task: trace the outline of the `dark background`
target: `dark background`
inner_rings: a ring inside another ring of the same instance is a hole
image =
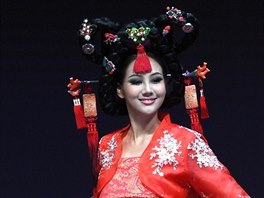
[[[76,131],[72,105],[72,100],[67,91],[68,78],[72,76],[88,80],[96,79],[99,71],[99,67],[88,63],[82,55],[78,45],[77,32],[80,24],[85,17],[91,18],[101,16],[107,16],[122,22],[128,22],[133,19],[154,17],[164,12],[166,5],[173,5],[183,10],[193,13],[201,21],[201,35],[194,45],[180,56],[181,62],[187,69],[191,70],[206,60],[211,71],[205,83],[205,92],[209,109],[210,119],[203,121],[204,130],[211,147],[217,155],[221,162],[225,164],[241,186],[253,197],[263,197],[263,141],[263,101],[264,97],[263,88],[264,83],[263,46],[264,37],[263,6],[263,0],[240,1],[192,0],[171,1],[165,0],[104,1],[100,0],[73,1],[15,0],[1,0],[0,10],[1,16],[0,53],[1,78],[0,109],[1,115],[0,154],[0,198],[7,198],[69,198],[80,198],[89,197],[91,193],[91,176],[85,131]],[[99,118],[98,127],[101,135],[124,125],[126,118],[112,118],[101,113],[99,108]],[[170,110],[173,121],[189,127],[189,121],[182,104]]]

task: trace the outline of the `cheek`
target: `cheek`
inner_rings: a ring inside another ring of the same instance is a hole
[[[157,87],[156,88],[156,93],[158,93],[160,95],[165,95],[166,93],[166,88],[165,84],[162,84]]]
[[[130,97],[137,96],[138,92],[138,87],[134,86],[125,86],[123,90],[123,92],[125,96]]]

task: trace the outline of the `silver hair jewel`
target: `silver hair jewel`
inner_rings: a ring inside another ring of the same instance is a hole
[[[179,21],[183,21],[185,19],[183,19],[181,10],[178,9],[173,7],[169,8],[171,7],[167,7],[168,12],[167,10],[166,15],[167,13],[168,17],[172,19],[173,18]]]
[[[83,36],[86,41],[89,41],[91,38],[91,36],[94,32],[96,28],[96,25],[92,24],[90,24],[88,23],[88,19],[84,19],[83,23],[81,24],[80,35]]]
[[[185,24],[184,24],[182,28],[183,32],[188,33],[192,32],[194,28],[192,24],[191,23],[187,23]]]
[[[174,19],[173,18],[178,21],[182,24],[183,24],[182,28],[183,32],[188,33],[192,32],[194,28],[192,24],[190,22],[186,22],[186,19],[183,17],[182,12],[182,11],[176,8],[172,7],[167,7],[167,11],[168,10],[166,13],[167,15],[170,19]]]
[[[81,25],[80,34],[87,42],[90,41],[91,37],[91,36],[95,31],[96,27],[97,26],[89,23],[88,19],[84,19],[82,24]],[[94,45],[90,43],[85,43],[87,44],[82,45],[82,49],[84,54],[90,55],[94,53],[95,49]]]
[[[82,45],[82,49],[84,54],[90,55],[94,52],[95,48],[94,45],[93,45],[89,43]]]

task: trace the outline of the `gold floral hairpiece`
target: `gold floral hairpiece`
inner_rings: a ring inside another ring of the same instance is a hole
[[[149,27],[142,27],[138,28],[132,27],[133,28],[128,28],[126,31],[128,35],[128,38],[132,39],[132,40],[138,44],[139,44],[144,41],[149,34],[151,30]]]

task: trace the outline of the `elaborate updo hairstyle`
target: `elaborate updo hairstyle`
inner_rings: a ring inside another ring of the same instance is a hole
[[[126,68],[130,62],[134,60],[137,54],[137,43],[128,36],[127,30],[134,28],[137,30],[148,28],[149,32],[141,43],[148,55],[156,60],[162,67],[166,83],[166,96],[162,107],[170,107],[179,103],[183,97],[184,93],[183,71],[181,66],[177,59],[177,55],[184,50],[194,42],[199,32],[199,24],[197,19],[190,13],[186,13],[173,7],[164,14],[150,20],[144,19],[133,22],[128,24],[122,25],[107,18],[85,19],[81,26],[80,33],[80,45],[85,56],[88,60],[96,64],[102,65],[102,73],[99,79],[99,101],[104,112],[110,115],[122,115],[127,114],[127,110],[125,101],[117,96],[116,89],[118,84],[122,84],[123,79]]]

